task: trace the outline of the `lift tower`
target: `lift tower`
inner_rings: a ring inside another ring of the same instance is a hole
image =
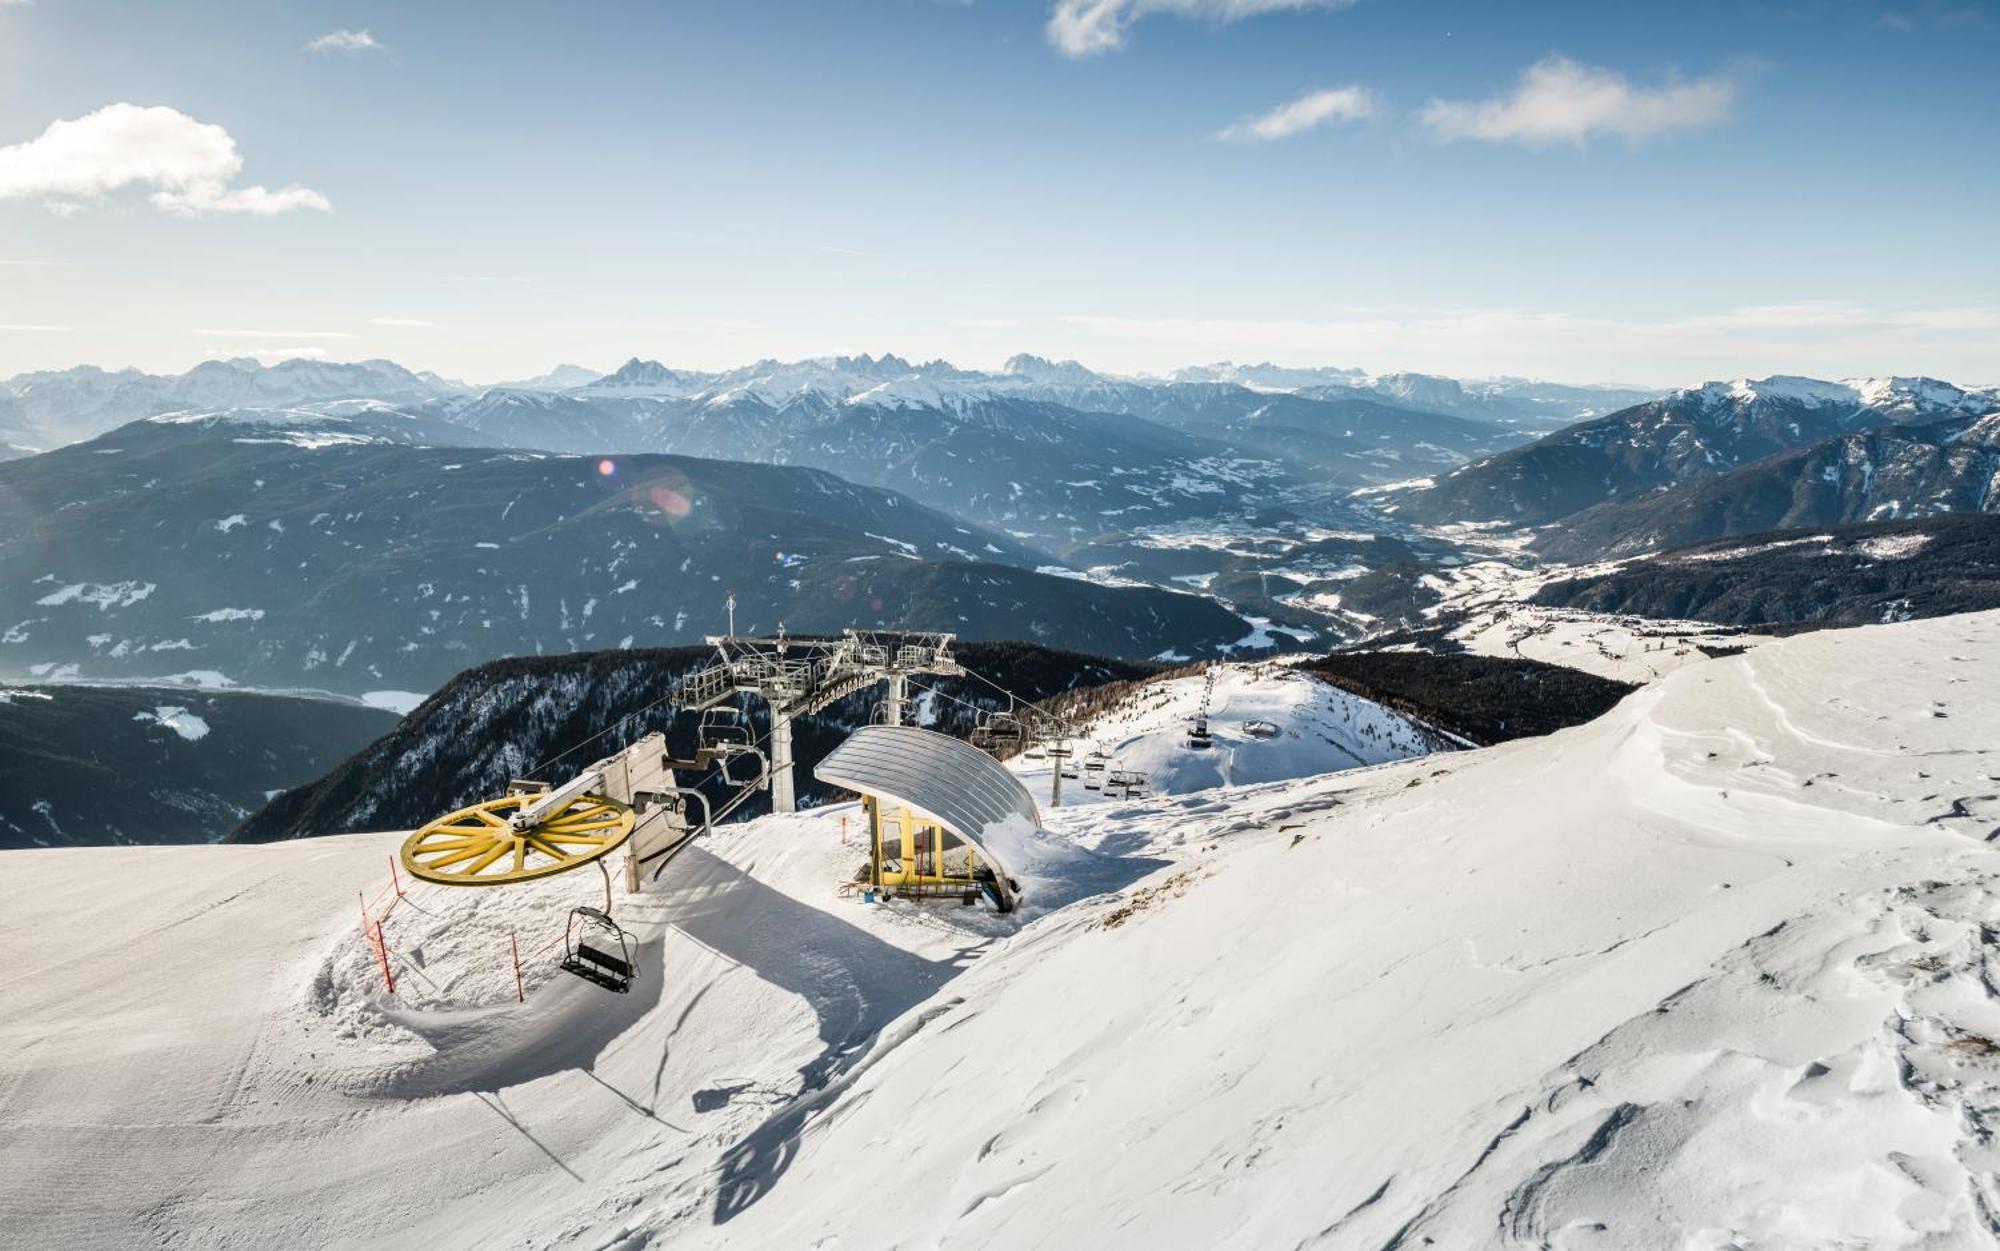
[[[680,701],[684,707],[710,706],[735,693],[755,694],[766,702],[770,717],[769,753],[772,811],[795,812],[792,737],[792,718],[818,712],[845,697],[884,681],[889,685],[881,713],[888,724],[902,724],[907,701],[907,680],[917,674],[956,676],[965,672],[952,655],[953,633],[845,630],[838,638],[789,638],[781,628],[776,637],[710,636],[706,641],[718,651],[718,663],[683,680],[688,696]]]

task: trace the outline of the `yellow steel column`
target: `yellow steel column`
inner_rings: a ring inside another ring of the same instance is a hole
[[[882,885],[882,867],[881,818],[879,801],[874,795],[864,795],[864,807],[869,823],[871,855],[871,885],[879,891]]]
[[[910,881],[917,867],[915,856],[915,830],[916,818],[908,808],[904,807],[901,812],[901,860],[905,881]]]

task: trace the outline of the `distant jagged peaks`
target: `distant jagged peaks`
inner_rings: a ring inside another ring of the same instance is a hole
[[[1760,379],[1741,378],[1729,381],[1713,381],[1675,393],[1679,396],[1696,396],[1707,402],[1737,405],[1760,403],[1786,403],[1812,407],[1836,406],[1872,409],[1894,418],[1920,420],[1960,414],[1978,415],[2000,409],[2000,388],[1966,388],[1938,379],[1922,376],[1888,376],[1830,381],[1791,375],[1774,375]]]
[[[1101,380],[1102,376],[1072,359],[1058,362],[1039,355],[1024,353],[1011,356],[1003,365],[1002,372],[1007,375],[1036,381],[1081,384],[1091,384]]]
[[[674,380],[679,376],[659,362],[634,356],[610,374],[594,381],[597,385],[627,387],[658,385]]]
[[[1241,365],[1231,362],[1219,362],[1207,365],[1186,367],[1173,372],[1169,377],[1176,382],[1209,383],[1228,383],[1260,389],[1289,390],[1305,387],[1332,385],[1363,385],[1369,378],[1365,370],[1330,366],[1312,367],[1285,367],[1266,362]]]

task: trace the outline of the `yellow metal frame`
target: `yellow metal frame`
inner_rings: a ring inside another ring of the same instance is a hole
[[[873,795],[863,796],[874,852],[871,858],[872,885],[893,891],[900,889],[915,893],[956,892],[977,889],[978,857],[971,843],[958,840],[965,856],[963,873],[945,872],[943,840],[948,832],[939,822],[918,815],[913,809]],[[918,832],[927,832],[932,840],[930,857],[939,872],[921,873],[916,870]],[[894,871],[884,870],[884,859],[894,859],[900,867]]]
[[[539,794],[514,795],[470,805],[426,824],[406,839],[401,849],[401,862],[411,875],[427,882],[460,886],[500,885],[556,875],[594,862],[622,845],[630,836],[636,820],[629,806],[596,794],[581,795],[540,824],[525,831],[515,831],[510,817],[524,805],[537,801]]]

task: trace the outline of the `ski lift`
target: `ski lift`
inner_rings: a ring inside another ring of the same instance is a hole
[[[735,787],[762,787],[769,779],[769,762],[766,754],[753,746],[723,748],[715,754],[719,776],[725,785]]]
[[[614,993],[628,993],[637,972],[632,937],[605,911],[585,905],[572,910],[564,935],[564,955],[559,968]],[[618,946],[616,955],[609,949],[614,942]],[[592,945],[589,938],[595,938],[600,945]]]
[[[1099,773],[1107,769],[1110,758],[1107,753],[1099,749],[1093,748],[1086,757],[1082,767],[1087,771]]]
[[[974,746],[993,755],[1002,755],[1023,748],[1029,742],[1026,728],[1019,718],[1009,712],[981,713],[967,740]]]
[[[1206,716],[1197,716],[1191,720],[1186,744],[1190,749],[1205,750],[1213,747],[1213,739],[1209,730]]]
[[[702,710],[698,733],[699,749],[720,754],[720,750],[732,747],[748,748],[751,743],[749,728],[744,722],[740,711],[733,707],[723,706]]]

